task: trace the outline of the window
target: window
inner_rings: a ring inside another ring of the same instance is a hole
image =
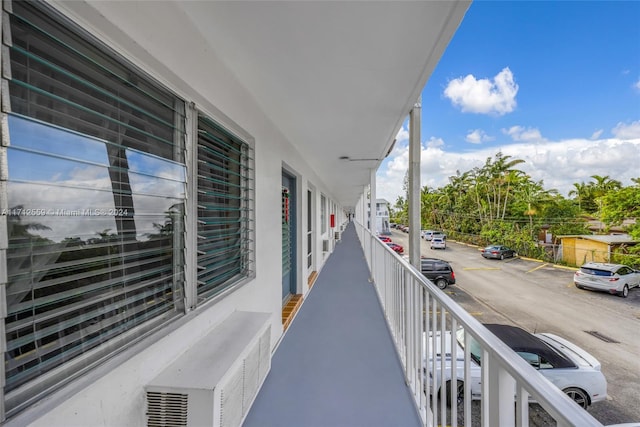
[[[618,275],[627,275],[633,273],[633,271],[631,268],[627,267],[621,267],[617,272]]]
[[[540,369],[540,358],[538,354],[527,352],[522,351],[516,353],[519,355],[525,360],[533,367],[536,369]]]
[[[9,237],[6,251],[7,273],[6,298],[4,377],[5,405],[8,414],[16,412],[44,392],[53,389],[168,321],[184,312],[184,234],[183,230],[186,174],[184,161],[185,103],[97,41],[74,27],[43,3],[13,1],[7,29],[12,45],[4,45],[11,72],[2,74],[9,91],[9,110],[1,112],[7,118],[10,146],[1,148],[0,157],[7,156],[8,180],[1,186],[0,199],[10,209],[0,219],[6,222]]]
[[[327,208],[326,197],[323,195],[321,195],[321,211],[320,209],[321,217],[321,234],[325,234],[327,231]]]
[[[537,369],[552,369],[554,366],[543,357],[535,353],[520,351],[516,353],[527,361],[530,365]]]
[[[450,270],[450,269],[449,265],[441,262],[436,262],[435,265],[434,269],[438,271],[446,271]]]
[[[421,264],[422,270],[425,271],[434,271],[434,263],[430,261],[425,261],[423,260]]]
[[[253,201],[252,193],[253,185],[251,175],[252,151],[248,145],[223,129],[210,119],[201,115],[198,121],[198,273],[197,293],[199,298],[208,298],[217,294],[252,274],[253,251],[252,240],[253,225],[251,216]]]

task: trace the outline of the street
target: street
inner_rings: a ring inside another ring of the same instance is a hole
[[[421,239],[421,255],[445,260],[451,263],[456,275],[457,284],[444,289],[452,298],[483,323],[504,323],[516,325],[530,332],[550,332],[566,338],[589,352],[601,362],[603,372],[608,382],[608,401],[596,403],[589,408],[589,412],[604,425],[627,422],[640,422],[640,406],[637,401],[640,391],[640,288],[632,289],[626,299],[610,294],[577,289],[573,283],[573,274],[575,270],[541,262],[536,260],[516,258],[501,260],[485,259],[480,255],[479,248],[448,241],[446,250],[430,250],[428,241]],[[408,235],[393,229],[392,240],[404,247],[406,256],[408,249]]]

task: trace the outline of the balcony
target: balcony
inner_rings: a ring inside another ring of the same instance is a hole
[[[245,427],[261,426],[434,426],[439,425],[530,426],[529,400],[533,399],[558,426],[603,426],[587,412],[580,408],[493,335],[486,328],[361,226],[352,223],[347,226],[340,242],[322,270],[313,289],[274,353],[271,370],[244,423]],[[433,381],[439,370],[446,371],[445,362],[431,363],[425,369],[423,359],[429,348],[445,348],[445,335],[440,331],[462,328],[480,344],[484,353],[482,371],[482,401],[472,403],[468,387],[470,352],[465,353],[465,394],[459,405],[452,391],[450,408],[438,395],[438,389],[446,390],[445,380]],[[424,340],[426,336],[437,337]]]

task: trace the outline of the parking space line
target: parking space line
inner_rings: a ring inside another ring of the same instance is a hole
[[[549,264],[545,263],[528,271],[525,273],[529,273],[545,267]]]

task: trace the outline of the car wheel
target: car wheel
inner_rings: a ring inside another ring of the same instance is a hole
[[[589,398],[586,392],[578,388],[571,387],[562,391],[583,409],[587,409],[589,405]]]
[[[443,278],[442,278],[435,280],[435,285],[440,289],[442,290],[446,288],[448,284],[447,280]]]
[[[504,254],[501,254],[500,257],[501,260],[504,260],[505,257]]]
[[[574,282],[574,283],[576,287],[576,288],[581,289],[583,289],[583,287],[577,283]]]
[[[456,393],[456,397],[457,405],[459,406],[463,403],[464,397],[464,382],[460,380],[457,380]],[[446,406],[451,407],[452,400],[451,399],[451,381],[447,381],[445,393],[446,393]]]
[[[627,285],[625,284],[622,291],[618,295],[624,298],[627,298],[629,293],[629,289]]]

